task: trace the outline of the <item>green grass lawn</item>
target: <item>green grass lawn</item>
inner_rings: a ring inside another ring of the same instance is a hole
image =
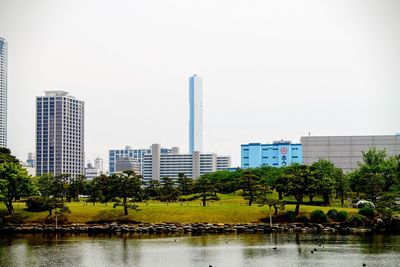
[[[259,222],[263,219],[269,217],[269,207],[265,206],[261,207],[256,204],[252,206],[248,206],[246,201],[241,196],[234,194],[227,194],[225,195],[220,195],[220,201],[208,202],[208,207],[202,207],[199,200],[188,202],[163,203],[156,201],[150,201],[146,203],[136,203],[140,207],[136,210],[129,210],[129,216],[123,216],[123,212],[122,207],[113,208],[113,202],[108,205],[97,203],[94,207],[92,203],[78,202],[66,203],[72,212],[65,217],[69,223],[105,222],[120,221],[125,221],[149,223],[175,222],[180,223],[206,222],[213,223],[244,223]],[[15,203],[14,206],[16,215],[14,217],[18,220],[27,223],[43,223],[48,217],[48,212],[29,212],[26,210],[25,203]],[[317,209],[323,210],[325,213],[330,209],[335,208],[339,210],[345,210],[350,213],[356,213],[358,209],[346,208],[341,208],[340,203],[335,201],[331,207],[322,207],[301,205],[301,213],[307,214]],[[296,205],[286,205],[285,210],[290,210],[294,211]],[[6,212],[5,204],[0,204],[0,213]]]

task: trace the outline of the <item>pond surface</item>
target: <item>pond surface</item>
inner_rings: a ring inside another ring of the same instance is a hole
[[[29,235],[0,237],[0,266],[97,266],[197,266],[212,267],[231,266],[349,266],[378,266],[400,266],[400,236],[380,235],[363,236],[351,235],[346,236],[326,235],[312,235],[258,234],[185,236],[117,235],[110,236],[104,235],[89,236],[82,235]]]

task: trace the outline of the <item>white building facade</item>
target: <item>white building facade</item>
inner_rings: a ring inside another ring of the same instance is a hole
[[[140,149],[129,147],[131,146],[126,146],[125,149],[113,149],[109,150],[109,174],[111,175],[117,172],[116,167],[117,159],[121,157],[128,157],[136,159],[139,162],[140,166],[140,174],[143,174],[143,159],[145,155],[150,155],[151,153],[151,148],[145,148],[147,149],[139,148]],[[161,149],[160,153],[164,154],[168,154],[171,153],[171,149],[167,148],[161,148]]]
[[[202,153],[203,149],[203,82],[201,77],[195,75],[189,78],[189,104],[190,108],[189,129],[189,155],[196,151]]]
[[[40,96],[36,98],[36,174],[39,176],[46,173],[57,175],[66,173],[74,177],[78,175],[84,175],[84,102],[77,99],[64,91],[46,91],[44,96]]]
[[[159,153],[160,149],[160,144],[152,144],[152,151],[151,155],[145,155],[143,161],[143,174],[144,180],[159,180],[164,177],[169,177],[177,180],[179,173],[184,173],[189,178],[195,179],[204,174],[214,172],[218,170],[223,170],[231,168],[231,161],[229,156],[218,156],[215,154],[202,154],[197,151],[191,154],[177,154],[173,153],[169,154],[163,154]]]

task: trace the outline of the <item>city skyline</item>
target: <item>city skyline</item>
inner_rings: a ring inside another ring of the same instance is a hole
[[[355,135],[394,134],[400,131],[399,113],[400,85],[400,38],[400,20],[396,13],[400,3],[385,1],[374,3],[346,2],[324,3],[312,1],[298,5],[293,1],[278,4],[271,1],[256,1],[251,6],[244,3],[222,1],[218,3],[208,1],[179,3],[175,1],[133,4],[126,2],[110,5],[105,1],[67,2],[56,1],[52,4],[42,1],[19,3],[3,0],[0,6],[0,36],[8,40],[8,91],[9,95],[8,146],[19,159],[24,160],[29,152],[35,151],[35,97],[47,90],[66,90],[86,102],[86,160],[92,160],[97,157],[106,159],[109,148],[126,146],[145,147],[152,143],[163,143],[166,147],[179,146],[184,151],[188,151],[187,122],[187,77],[197,72],[205,79],[204,106],[204,151],[232,155],[232,166],[240,165],[240,144],[252,142],[268,143],[282,139],[298,142],[302,135]]]

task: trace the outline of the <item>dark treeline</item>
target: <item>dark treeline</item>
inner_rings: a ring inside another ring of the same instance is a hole
[[[217,193],[224,194],[236,192],[240,193],[250,206],[254,204],[267,204],[276,207],[288,200],[296,204],[295,214],[299,214],[301,204],[307,199],[309,203],[330,206],[332,198],[340,199],[342,206],[347,199],[363,197],[375,203],[379,212],[388,216],[397,208],[396,200],[399,196],[400,188],[400,156],[394,157],[388,157],[385,151],[373,149],[363,153],[363,162],[359,164],[359,169],[345,175],[341,169],[337,168],[329,161],[322,159],[310,165],[294,164],[286,167],[278,168],[266,166],[249,169],[238,169],[234,171],[220,171],[203,175],[197,179],[193,180],[181,173],[177,179],[165,177],[160,180],[152,180],[144,182],[141,176],[131,171],[127,171],[109,176],[101,175],[88,182],[82,175],[73,178],[66,174],[54,176],[49,174],[31,178],[8,151],[2,150],[0,154],[0,199],[5,203],[9,214],[13,213],[12,201],[22,197],[37,196],[29,198],[27,204],[29,209],[48,210],[51,215],[53,209],[69,210],[63,202],[78,201],[81,195],[86,196],[86,201],[95,204],[99,202],[106,204],[110,202],[114,203],[114,207],[122,206],[126,216],[129,209],[137,209],[135,202],[142,202],[150,200],[156,200],[168,203],[176,201],[189,201],[200,199],[203,206],[207,206],[207,201],[219,199]],[[272,191],[278,192],[278,199],[272,199]],[[323,200],[315,201],[316,197]]]

